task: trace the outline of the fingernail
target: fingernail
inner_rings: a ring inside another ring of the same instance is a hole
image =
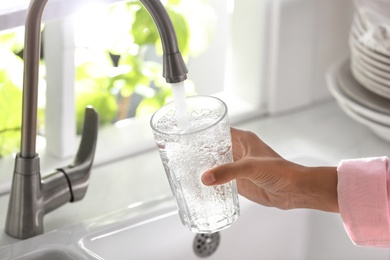
[[[213,184],[216,180],[214,174],[212,173],[206,173],[202,176],[202,180],[205,185],[209,185]]]

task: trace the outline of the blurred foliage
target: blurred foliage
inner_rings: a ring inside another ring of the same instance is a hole
[[[75,84],[76,100],[77,132],[81,133],[84,110],[87,105],[92,105],[99,113],[101,125],[109,124],[129,117],[150,114],[171,99],[171,89],[162,77],[162,50],[161,41],[156,27],[150,15],[138,0],[131,0],[112,5],[108,8],[103,5],[91,6],[75,15],[75,30],[76,50],[75,54],[76,80]],[[24,29],[0,34],[0,157],[17,150],[20,142],[23,62],[20,57],[23,50],[23,39]],[[164,4],[173,22],[177,36],[180,50],[185,60],[202,52],[209,42],[215,17],[206,0],[191,1],[173,0],[165,0]],[[43,103],[39,109],[38,122],[40,128],[44,120]],[[45,82],[41,79],[39,88],[45,88]],[[194,92],[189,82],[187,92]],[[39,94],[44,96],[44,90],[40,90]],[[44,66],[40,71],[44,73]]]
[[[22,102],[22,83],[21,76],[23,73],[23,61],[15,54],[20,52],[23,48],[21,43],[22,41],[19,36],[19,32],[12,32],[6,33],[0,36],[0,118],[0,159],[3,155],[11,153],[19,147],[20,139],[21,120]]]

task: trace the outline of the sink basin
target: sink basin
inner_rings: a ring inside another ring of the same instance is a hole
[[[212,260],[239,259],[287,259],[291,260],[328,259],[389,259],[389,249],[374,249],[357,247],[352,244],[345,232],[339,215],[335,214],[309,210],[295,210],[285,211],[261,206],[240,197],[241,216],[231,227],[210,236],[193,233],[181,224],[172,198],[165,199],[133,206],[115,213],[69,227],[56,230],[0,248],[0,259],[16,259],[20,260],[31,259],[75,259],[79,260],[98,259],[115,260],[119,259],[152,260],[156,259],[187,260],[204,258]]]
[[[52,232],[52,233],[21,241],[11,245],[4,247],[0,248],[0,259],[19,260],[54,260],[52,259],[61,260],[87,260],[91,258],[77,247],[66,243],[67,239],[63,239],[64,233],[60,232]]]
[[[203,246],[200,235],[191,232],[181,224],[180,219],[172,204],[172,210],[163,214],[152,216],[140,222],[130,222],[104,229],[85,236],[79,243],[90,255],[99,259],[200,259],[197,255],[201,249],[214,251],[206,247],[213,242],[205,238]],[[219,232],[219,242],[215,250],[207,259],[242,259],[243,255],[248,259],[256,259],[260,257],[271,256],[277,259],[301,259],[305,250],[304,238],[306,226],[305,211],[285,212],[275,210],[257,205],[241,197],[240,199],[241,215],[235,223],[229,228]]]
[[[68,227],[55,230],[33,238],[19,241],[13,244],[0,248],[0,259],[16,259],[20,260],[31,259],[75,259],[79,260],[100,259],[114,260],[121,259],[150,260],[159,259],[182,260],[199,259],[204,256],[211,260],[240,259],[250,260],[255,259],[287,259],[291,260],[332,259],[384,259],[389,260],[389,250],[356,247],[352,243],[345,232],[340,216],[336,214],[310,210],[293,210],[285,211],[261,206],[239,196],[241,215],[231,227],[210,236],[193,233],[181,224],[173,198],[169,197],[146,203],[139,203],[117,212]]]
[[[165,212],[150,215],[142,220],[132,220],[119,224],[114,224],[85,236],[79,241],[79,245],[91,256],[96,259],[197,259],[201,256],[208,255],[207,259],[304,259],[388,259],[390,252],[386,249],[375,249],[361,248],[354,246],[345,233],[340,216],[336,214],[307,210],[297,210],[285,211],[264,207],[240,197],[241,217],[229,228],[219,232],[219,237],[202,237],[198,234],[192,233],[185,227],[181,223],[173,202],[170,207],[165,208]]]
[[[85,257],[78,253],[74,251],[68,249],[55,247],[50,247],[50,248],[39,250],[37,250],[15,258],[11,258],[11,259],[20,260],[54,260],[52,259],[61,260],[73,260],[86,259]]]

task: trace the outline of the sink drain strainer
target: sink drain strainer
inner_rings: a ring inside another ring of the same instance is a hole
[[[207,257],[213,254],[217,249],[219,245],[220,241],[220,236],[219,232],[215,232],[217,233],[205,234],[198,234],[196,235],[194,240],[193,247],[195,254],[199,257],[203,257],[201,258]]]

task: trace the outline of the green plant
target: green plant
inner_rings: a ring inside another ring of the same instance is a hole
[[[22,84],[21,79],[23,71],[23,61],[15,54],[20,52],[22,48],[16,32],[0,35],[0,117],[0,158],[4,155],[13,152],[19,147],[20,141],[21,117],[22,105]]]
[[[76,79],[75,83],[77,131],[81,132],[83,118],[85,106],[91,105],[99,111],[101,125],[105,125],[128,117],[149,114],[156,110],[171,98],[171,89],[162,78],[162,67],[160,58],[162,54],[160,38],[156,28],[150,16],[138,0],[131,0],[113,5],[108,8],[104,6],[97,7],[95,14],[89,8],[87,12],[80,14],[81,20],[76,22],[76,38],[78,45],[75,53]],[[0,34],[0,158],[17,150],[20,143],[23,62],[22,57],[24,28],[19,28],[14,31]],[[174,24],[180,49],[185,59],[198,55],[207,45],[210,37],[213,20],[213,15],[206,0],[189,1],[175,0],[166,0],[164,4]],[[42,128],[44,120],[44,104],[40,105],[38,119],[38,128]],[[44,95],[45,80],[41,74],[39,95]],[[131,104],[134,97],[139,99],[138,104]],[[40,71],[44,74],[44,64],[43,60]],[[87,19],[88,14],[92,14],[95,19]],[[133,114],[129,113],[130,108],[134,109]],[[95,34],[91,36],[90,32],[95,30]]]
[[[84,46],[79,48],[76,55],[77,62],[77,100],[78,132],[81,128],[81,118],[84,108],[87,103],[95,107],[102,116],[100,123],[104,125],[133,116],[128,112],[130,108],[135,108],[135,115],[139,116],[151,113],[156,110],[170,99],[172,95],[171,89],[161,77],[162,73],[161,59],[162,51],[160,38],[156,27],[149,14],[138,0],[134,0],[115,5],[108,9],[96,10],[94,16],[86,19],[86,13],[81,14],[82,19],[77,24],[87,20],[89,24],[99,25],[100,21],[104,20],[104,24],[99,27],[98,35],[88,35],[84,33],[76,33],[76,38],[80,37],[79,41],[84,43],[89,41],[88,47]],[[199,54],[209,40],[210,34],[207,23],[194,22],[194,17],[199,20],[199,12],[208,13],[204,11],[210,9],[206,1],[192,1],[170,0],[164,4],[175,27],[180,50],[187,61],[192,56]],[[203,28],[206,33],[202,35],[197,34],[198,38],[196,42],[191,37],[192,32]],[[141,99],[139,104],[131,104],[134,95]],[[201,17],[203,21],[209,21],[213,19],[212,14]],[[99,17],[99,21],[92,22],[94,18]],[[198,12],[196,17],[194,10]],[[87,11],[91,14],[91,10]],[[91,37],[94,41],[90,41]]]
[[[7,32],[0,34],[0,116],[0,158],[13,152],[17,151],[20,145],[21,129],[22,101],[23,73],[23,60],[21,58],[24,46],[23,42],[24,36],[24,32],[23,28],[19,27],[10,32]],[[40,102],[38,106],[38,129],[42,128],[44,120],[44,103]],[[41,74],[40,77],[40,89],[45,87],[45,82]],[[41,96],[45,93],[41,90],[39,92]],[[43,68],[43,63],[41,62],[41,68]],[[44,68],[39,71],[44,71]],[[45,100],[41,98],[38,100]]]

